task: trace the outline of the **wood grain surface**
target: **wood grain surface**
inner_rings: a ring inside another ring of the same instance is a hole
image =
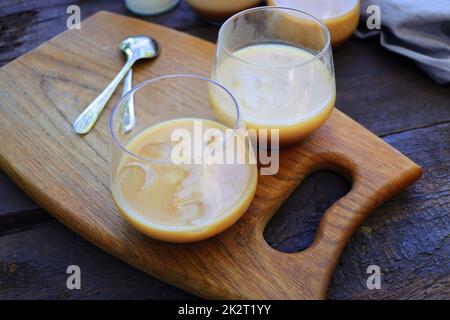
[[[327,294],[327,299],[450,299],[450,218],[450,149],[443,147],[450,144],[450,91],[448,87],[436,85],[411,61],[384,50],[376,37],[365,41],[353,38],[333,52],[337,85],[337,103],[344,112],[415,161],[424,168],[424,175],[417,183],[381,206],[360,226],[351,238],[336,269]],[[33,201],[0,170],[0,299],[93,299],[132,299],[193,298],[193,296],[123,263],[85,240],[61,224]],[[76,4],[80,6],[83,19],[100,10],[107,10],[130,16],[136,16],[127,10],[123,1],[93,0],[54,0],[50,3],[39,0],[2,0],[0,4],[0,67],[66,29],[66,6]],[[343,177],[330,171],[321,171],[309,175],[296,189],[270,222],[264,233],[266,241],[277,250],[289,252],[305,247],[313,241],[319,220],[328,206],[348,191],[349,185]],[[180,5],[168,13],[153,17],[138,16],[139,19],[164,25],[215,42],[219,28],[203,21],[181,0]],[[75,263],[83,269],[82,290],[68,290],[65,284],[67,266]],[[368,290],[366,267],[372,264],[380,265],[382,272],[382,286],[380,290]]]
[[[218,298],[323,298],[334,268],[349,236],[375,207],[416,180],[420,174],[420,168],[397,151],[344,115],[336,110],[326,125],[309,138],[282,152],[281,169],[277,177],[262,177],[253,206],[242,220],[225,233],[211,240],[189,245],[171,245],[151,240],[135,232],[118,215],[112,203],[108,185],[107,154],[107,119],[103,117],[93,132],[82,139],[73,133],[70,124],[83,107],[96,95],[120,67],[122,59],[116,50],[111,50],[124,36],[137,33],[147,33],[158,38],[167,50],[154,63],[138,65],[135,72],[137,81],[160,74],[180,71],[180,64],[185,68],[184,72],[209,73],[214,46],[206,42],[163,28],[105,13],[101,13],[85,21],[81,30],[69,31],[2,69],[0,74],[2,94],[1,103],[8,107],[2,109],[0,137],[5,142],[0,154],[2,166],[13,179],[42,206],[71,228],[108,252],[141,269],[200,296]],[[344,172],[353,180],[352,190],[329,209],[321,220],[317,236],[311,247],[299,253],[289,254],[278,252],[267,245],[263,238],[263,229],[273,214],[290,193],[308,173],[323,168],[329,168]],[[188,65],[185,52],[190,52]],[[249,280],[249,271],[255,276]]]

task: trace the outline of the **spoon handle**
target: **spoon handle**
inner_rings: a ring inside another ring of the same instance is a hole
[[[123,112],[121,125],[121,129],[123,133],[129,132],[133,128],[135,123],[134,100],[134,95],[132,94],[126,100],[123,108]],[[132,89],[132,69],[130,69],[127,74],[124,81],[124,85],[122,95],[123,96]]]
[[[91,130],[105,106],[108,101],[112,95],[116,88],[133,64],[135,62],[129,59],[116,76],[102,92],[91,103],[80,115],[75,121],[73,125],[74,130],[79,134],[86,134]]]

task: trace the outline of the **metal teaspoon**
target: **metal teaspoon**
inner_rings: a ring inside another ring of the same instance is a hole
[[[119,46],[120,50],[125,53],[127,57],[127,61],[117,75],[95,100],[85,109],[75,121],[73,125],[75,131],[79,134],[86,134],[91,130],[105,106],[107,102],[110,98],[118,85],[129,70],[137,60],[142,59],[154,58],[159,55],[160,47],[157,41],[147,36],[132,36],[123,40]]]
[[[120,122],[120,126],[122,133],[127,133],[132,130],[135,124],[134,101],[134,97],[132,93],[124,103],[123,112],[122,117]],[[123,88],[122,95],[123,96],[132,89],[132,67],[128,72],[124,80],[124,84]]]

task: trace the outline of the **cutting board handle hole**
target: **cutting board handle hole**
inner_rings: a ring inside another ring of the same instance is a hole
[[[288,199],[266,225],[263,234],[265,240],[270,246],[278,251],[289,253],[299,252],[308,248],[313,242],[316,236],[316,232],[322,216],[330,206],[348,193],[351,188],[351,183],[349,180],[349,174],[342,170],[329,166],[327,170],[316,171],[310,174],[305,178]]]

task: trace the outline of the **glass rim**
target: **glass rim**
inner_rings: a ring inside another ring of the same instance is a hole
[[[236,120],[233,128],[230,128],[235,134],[239,128],[239,123],[241,119],[240,107],[236,99],[229,89],[217,82],[206,77],[195,74],[185,74],[170,74],[159,76],[145,80],[137,85],[121,96],[113,108],[111,112],[109,123],[110,134],[114,142],[122,151],[135,158],[145,161],[152,162],[158,164],[163,164],[167,165],[171,163],[170,161],[161,160],[144,157],[134,153],[127,149],[118,139],[113,127],[114,117],[119,108],[124,102],[130,96],[142,88],[153,83],[168,79],[176,79],[178,78],[191,79],[203,81],[216,86],[225,91],[226,94],[231,97],[237,113]]]
[[[244,10],[237,13],[228,18],[221,26],[218,35],[217,46],[223,49],[226,54],[239,61],[252,66],[265,69],[293,69],[301,67],[309,64],[320,58],[327,52],[328,52],[331,46],[331,36],[330,32],[328,28],[322,19],[316,17],[304,11],[298,10],[298,9],[280,6],[258,6],[260,7],[255,7]],[[237,57],[234,53],[224,46],[222,38],[225,26],[229,24],[234,18],[250,13],[257,12],[260,11],[285,11],[299,13],[305,16],[318,23],[324,32],[326,36],[326,42],[322,49],[316,54],[311,58],[301,63],[294,64],[290,65],[276,66],[265,65],[254,63],[250,61]]]

